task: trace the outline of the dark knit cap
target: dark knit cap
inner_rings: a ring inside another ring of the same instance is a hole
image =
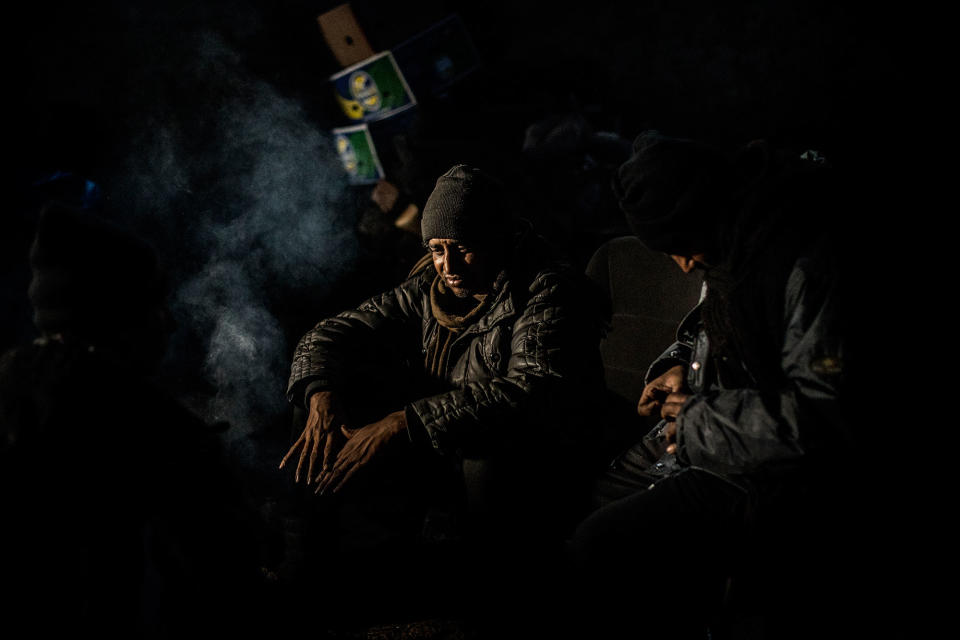
[[[476,168],[458,163],[439,178],[425,205],[421,221],[421,232],[424,245],[434,238],[447,238],[469,243],[485,244],[496,238],[509,238],[512,232],[513,222],[504,187],[500,181]]]
[[[670,253],[684,254],[694,251],[708,251],[713,248],[720,227],[728,220],[733,208],[734,193],[738,190],[738,179],[731,160],[720,150],[698,141],[663,136],[658,131],[646,131],[635,138],[632,156],[619,168],[614,177],[614,189],[629,226],[638,238],[650,249]]]
[[[90,338],[105,335],[119,327],[137,323],[145,312],[161,303],[165,292],[156,254],[147,243],[92,213],[67,207],[61,204],[50,204],[41,212],[30,253],[30,263],[33,275],[28,294],[34,309],[34,322],[38,329],[51,333],[71,331]]]

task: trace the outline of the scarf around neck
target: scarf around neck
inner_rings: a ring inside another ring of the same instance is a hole
[[[434,279],[430,288],[430,302],[432,312],[438,323],[438,328],[426,353],[425,364],[427,372],[437,377],[445,377],[448,365],[450,346],[456,337],[485,314],[489,308],[494,297],[491,293],[475,294],[466,298],[456,297],[446,286],[439,274]]]

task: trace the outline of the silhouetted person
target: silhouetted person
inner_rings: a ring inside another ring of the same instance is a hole
[[[637,411],[643,416],[659,415],[663,422],[637,447],[658,452],[636,475],[635,487],[590,515],[578,528],[570,546],[587,585],[588,624],[596,624],[597,637],[618,637],[624,633],[664,633],[674,637],[702,637],[731,583],[738,598],[752,575],[760,609],[756,611],[772,638],[789,631],[829,636],[829,629],[810,625],[812,620],[829,621],[826,583],[844,574],[844,564],[824,560],[840,510],[834,498],[843,494],[854,457],[848,411],[843,402],[848,373],[840,258],[847,202],[840,195],[833,172],[813,157],[776,151],[760,140],[731,155],[703,143],[646,132],[635,139],[633,155],[619,170],[616,183],[620,203],[635,234],[649,248],[669,254],[683,271],[703,270],[705,283],[700,303],[679,326],[677,338],[650,367]],[[827,573],[800,571],[815,566]]]
[[[5,517],[0,527],[5,625],[41,637],[182,637],[188,633],[230,632],[250,622],[243,600],[253,598],[256,579],[249,524],[220,455],[218,438],[207,426],[167,396],[150,378],[164,352],[170,321],[164,302],[164,281],[154,253],[146,243],[91,213],[53,204],[41,211],[29,258],[33,276],[29,292],[40,337],[32,344],[12,349],[0,358],[0,484]]]

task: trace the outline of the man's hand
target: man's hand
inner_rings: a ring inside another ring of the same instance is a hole
[[[319,391],[309,397],[309,410],[305,428],[300,436],[281,461],[279,468],[282,469],[300,447],[300,454],[294,481],[299,483],[305,460],[309,460],[306,472],[306,485],[310,484],[318,458],[321,464],[318,475],[330,471],[337,449],[343,440],[340,429],[346,422],[345,415],[334,393],[330,391]]]
[[[329,490],[336,493],[357,473],[380,458],[387,449],[389,444],[400,434],[406,431],[407,423],[405,411],[401,410],[390,414],[376,422],[357,429],[350,429],[345,426],[340,429],[347,440],[337,457],[331,471],[323,474],[319,481],[317,492],[325,494]]]
[[[671,454],[675,453],[677,449],[676,439],[677,429],[677,424],[676,420],[680,411],[690,396],[687,394],[674,392],[668,395],[664,400],[661,410],[661,417],[668,422],[663,432],[667,442],[666,453]]]
[[[640,416],[647,417],[654,415],[657,410],[662,408],[667,397],[671,394],[681,391],[685,383],[685,365],[675,365],[646,385],[639,400],[637,411]]]

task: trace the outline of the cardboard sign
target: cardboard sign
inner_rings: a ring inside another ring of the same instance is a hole
[[[325,42],[332,52],[341,66],[346,67],[361,61],[374,55],[374,51],[359,24],[348,2],[338,6],[318,16],[317,21]]]
[[[338,154],[349,177],[351,184],[373,184],[384,177],[384,173],[368,128],[365,124],[332,129]]]
[[[331,76],[336,97],[346,115],[352,120],[363,122],[382,119],[411,108],[416,105],[416,100],[394,59],[390,52],[386,51],[345,69]]]

